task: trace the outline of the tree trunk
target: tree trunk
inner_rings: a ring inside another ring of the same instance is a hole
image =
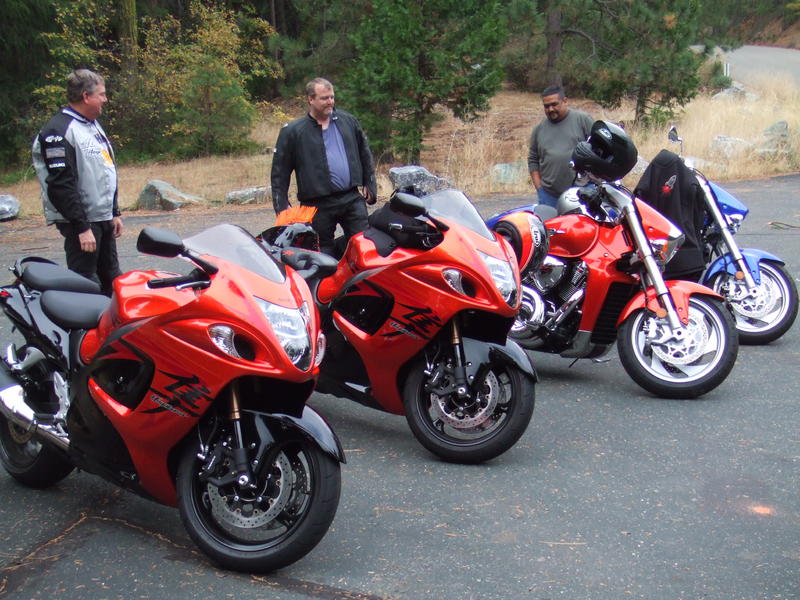
[[[547,52],[546,59],[546,71],[547,85],[562,85],[562,77],[558,67],[558,60],[561,51],[562,35],[563,36],[561,23],[562,17],[562,12],[560,4],[558,0],[549,0],[546,5],[547,28],[546,29]]]
[[[120,0],[118,4],[117,16],[118,18],[118,36],[120,41],[121,51],[121,65],[124,73],[133,73],[136,68],[136,59],[138,47],[138,36],[137,17],[136,0]]]

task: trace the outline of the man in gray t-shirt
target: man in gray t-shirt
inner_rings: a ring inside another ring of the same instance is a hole
[[[534,187],[537,192],[539,203],[555,207],[559,195],[572,185],[575,173],[570,168],[571,155],[578,142],[586,140],[590,133],[593,122],[592,117],[583,111],[568,108],[565,92],[560,86],[549,86],[541,94],[546,117],[534,127],[531,135],[528,159],[528,167]]]

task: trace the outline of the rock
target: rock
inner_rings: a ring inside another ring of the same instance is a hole
[[[759,148],[760,151],[776,151],[785,148],[789,142],[789,125],[787,121],[778,121],[763,131],[763,135],[765,139],[764,143]]]
[[[251,204],[262,204],[270,202],[272,198],[271,190],[271,186],[258,186],[254,187],[228,192],[225,199],[225,203],[230,204],[244,205]]]
[[[172,211],[177,210],[182,206],[188,204],[205,204],[206,200],[201,197],[183,193],[173,186],[165,182],[158,180],[151,180],[146,185],[140,194],[136,204],[136,208],[146,210],[159,210]]]
[[[724,159],[730,159],[744,154],[750,152],[754,149],[754,144],[744,139],[718,135],[711,141],[710,148],[711,154]]]
[[[502,163],[493,165],[491,172],[492,181],[496,183],[505,184],[510,184],[523,183],[527,181],[529,176],[527,161],[519,161],[511,163]]]
[[[649,162],[640,156],[637,156],[637,161],[629,173],[629,175],[642,175],[646,169],[649,164]]]
[[[4,221],[13,219],[17,217],[19,213],[20,205],[16,197],[6,194],[2,194],[0,197],[0,221]]]
[[[389,170],[389,178],[392,184],[395,189],[411,187],[416,195],[426,195],[438,190],[452,187],[451,183],[444,178],[431,174],[428,170],[423,167],[414,165],[409,166],[393,167]]]

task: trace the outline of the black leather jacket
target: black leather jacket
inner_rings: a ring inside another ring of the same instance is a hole
[[[288,194],[291,172],[295,172],[299,202],[306,204],[316,204],[334,193],[330,180],[330,174],[320,125],[308,114],[285,125],[279,133],[271,170],[271,183],[274,210],[278,213],[289,206]],[[371,154],[366,137],[357,119],[347,112],[334,110],[331,119],[335,120],[343,139],[349,165],[352,188],[363,186],[369,189],[373,196],[377,198],[377,189]]]

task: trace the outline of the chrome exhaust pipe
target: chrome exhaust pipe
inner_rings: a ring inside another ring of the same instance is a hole
[[[0,360],[0,414],[10,422],[18,426],[42,441],[52,444],[65,452],[69,449],[69,440],[67,436],[59,431],[52,425],[48,423],[43,423],[38,420],[33,409],[26,403],[24,391],[20,384],[12,375],[5,361]]]

